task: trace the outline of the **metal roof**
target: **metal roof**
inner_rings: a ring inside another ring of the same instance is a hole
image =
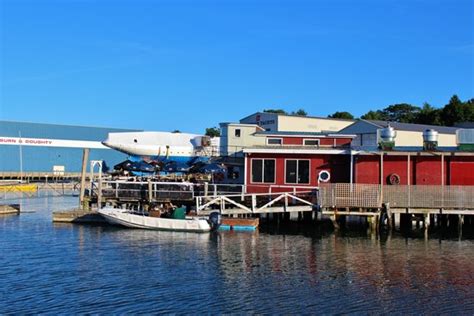
[[[41,123],[32,123],[24,122],[6,121],[0,120],[0,136],[7,137],[18,137],[21,133],[21,137],[40,138],[50,138],[57,139],[76,140],[99,141],[105,140],[110,132],[127,132],[138,131],[138,130],[97,127],[78,126]]]
[[[257,147],[247,148],[243,149],[243,153],[256,153],[279,154],[342,154],[365,155],[379,155],[383,153],[385,155],[408,155],[437,156],[445,154],[460,156],[474,156],[474,152],[464,151],[460,150],[456,147],[440,147],[436,150],[432,151],[423,150],[423,147],[395,147],[394,150],[386,151],[388,150],[383,151],[375,147],[371,148],[329,148],[325,147],[319,148],[298,147],[286,146],[261,146]]]
[[[307,132],[287,131],[260,131],[262,132],[257,132],[253,134],[256,135],[266,135],[273,136],[271,135],[280,136],[305,136],[326,137],[330,137],[345,138],[343,137],[351,138],[355,138],[356,136],[357,135],[349,134],[338,134],[335,132],[328,133],[320,132]]]
[[[260,112],[260,111],[249,115],[239,120],[242,121],[251,117],[255,115],[262,114],[268,114],[280,116],[284,116],[295,117],[304,118],[319,119],[330,120],[343,121],[354,122],[357,120],[351,119],[334,118],[315,116],[311,116],[305,115],[307,116],[299,115],[285,114],[281,113],[265,112]]]
[[[372,124],[377,126],[381,128],[387,127],[389,125],[396,130],[409,131],[422,132],[428,129],[433,129],[443,134],[456,134],[456,130],[460,128],[456,127],[452,127],[432,125],[420,124],[406,123],[394,122],[375,120],[361,120]]]
[[[260,147],[244,148],[243,151],[245,153],[259,153],[282,154],[348,154],[352,151],[349,148],[345,149],[337,148],[310,148],[309,149],[307,145],[306,148],[300,147],[296,148],[291,146],[272,146],[274,147],[268,146],[264,146]]]

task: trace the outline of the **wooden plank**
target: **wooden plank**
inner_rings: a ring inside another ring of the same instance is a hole
[[[57,211],[53,212],[53,222],[72,223],[106,223],[105,219],[96,211],[87,211],[79,209],[73,209],[75,210],[63,211]]]
[[[356,216],[376,216],[380,215],[380,213],[374,212],[360,212],[342,211],[322,211],[322,214],[325,215],[337,215]]]
[[[224,215],[229,215],[250,214],[257,214],[276,213],[298,212],[309,212],[314,210],[308,206],[292,206],[287,208],[285,212],[284,206],[280,206],[278,207],[270,207],[263,209],[256,210],[252,213],[244,210],[240,208],[234,208],[226,209],[221,213]],[[216,210],[204,210],[198,212],[198,215],[208,215],[212,212],[216,212]]]
[[[437,209],[421,208],[411,208],[407,210],[406,208],[391,208],[391,213],[402,214],[435,214],[456,215],[474,215],[474,209],[470,210],[466,209],[450,209],[448,210],[444,209],[442,210],[438,208]]]
[[[20,213],[20,205],[18,204],[3,204],[5,205],[0,205],[0,215],[19,215]]]
[[[235,226],[243,226],[254,227],[258,227],[259,223],[259,219],[257,218],[248,218],[244,219],[238,218],[230,218],[222,217],[221,224],[223,225],[227,225],[232,227]]]

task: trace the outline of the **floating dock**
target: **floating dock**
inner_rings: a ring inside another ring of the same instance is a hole
[[[228,218],[224,217],[221,221],[221,225],[218,230],[224,230],[245,231],[253,231],[257,229],[259,225],[259,218]]]
[[[20,210],[21,208],[19,204],[3,204],[5,205],[0,205],[0,215],[18,215],[20,214]]]
[[[74,209],[67,211],[57,211],[53,212],[53,222],[64,223],[77,223],[98,224],[102,224],[107,222],[105,220],[98,212],[94,211],[78,209]]]

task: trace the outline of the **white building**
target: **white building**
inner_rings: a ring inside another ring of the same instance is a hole
[[[336,132],[354,123],[355,120],[338,119],[306,116],[290,115],[274,113],[261,112],[257,112],[240,120],[240,123],[245,124],[255,124],[267,131],[278,131],[285,132],[283,131],[300,132]]]

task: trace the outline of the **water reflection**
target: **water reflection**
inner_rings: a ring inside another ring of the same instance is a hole
[[[363,313],[444,313],[473,311],[474,297],[474,241],[468,240],[408,239],[395,234],[380,238],[357,233],[351,235],[311,232],[289,234],[264,228],[254,233],[242,232],[224,232],[203,234],[122,229],[113,227],[61,224],[51,224],[51,210],[73,207],[77,200],[50,198],[25,202],[24,208],[36,212],[0,219],[0,294],[0,313],[196,313],[242,312],[269,313],[338,313],[342,312]]]

